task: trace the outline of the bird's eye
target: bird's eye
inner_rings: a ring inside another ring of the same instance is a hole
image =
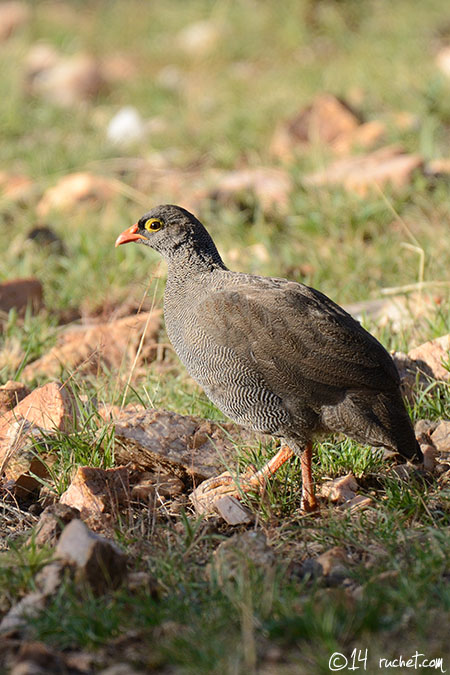
[[[145,222],[144,226],[146,230],[150,231],[155,232],[159,230],[163,227],[163,222],[158,219],[149,219]]]

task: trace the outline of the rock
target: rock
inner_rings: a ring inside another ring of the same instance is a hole
[[[57,674],[65,672],[62,660],[58,654],[52,651],[50,647],[41,642],[27,642],[22,643],[14,661],[14,664],[9,675],[46,675]]]
[[[341,508],[349,511],[353,513],[357,511],[363,510],[373,505],[373,501],[370,497],[366,497],[362,495],[357,495],[348,501],[344,502]]]
[[[155,79],[157,85],[163,88],[177,93],[182,91],[185,83],[185,80],[183,72],[180,68],[173,64],[169,64],[162,67],[158,72]]]
[[[28,618],[37,616],[45,607],[46,597],[43,593],[35,591],[29,594],[24,597],[9,610],[0,623],[0,634],[9,634],[22,631],[26,624]]]
[[[311,104],[302,110],[295,116],[278,126],[272,140],[270,149],[272,154],[285,161],[294,159],[296,152],[303,150],[316,143],[331,145],[357,128],[361,122],[344,102],[329,94],[321,94],[316,97]]]
[[[4,41],[8,38],[15,32],[29,21],[31,12],[30,9],[25,2],[13,1],[0,3],[0,42]]]
[[[34,529],[33,539],[34,545],[39,546],[45,545],[51,547],[55,546],[64,527],[72,520],[80,517],[80,513],[78,509],[61,503],[57,503],[47,507],[41,514],[38,522]]]
[[[215,501],[214,506],[215,509],[219,515],[227,524],[235,526],[238,525],[243,525],[252,523],[254,519],[253,515],[250,510],[239,502],[239,500],[232,496],[225,496]]]
[[[368,300],[345,305],[344,307],[357,321],[364,322],[368,317],[378,325],[384,327],[388,326],[390,330],[397,333],[404,331],[405,327],[412,326],[419,318],[432,317],[435,313],[437,299],[435,295],[430,294],[423,292],[413,292],[408,294],[394,295],[387,297]]]
[[[121,416],[125,414],[138,413],[138,412],[142,413],[146,410],[145,406],[140,403],[130,403],[123,407],[118,405],[104,404],[99,405],[97,411],[99,415],[104,421],[108,423],[117,419]]]
[[[320,495],[327,498],[334,503],[343,503],[354,499],[359,486],[354,476],[350,473],[345,476],[336,478],[336,479],[323,483],[320,490]]]
[[[33,80],[43,72],[57,65],[61,56],[56,49],[50,44],[45,42],[38,42],[31,46],[25,60],[25,78],[29,85],[32,86]]]
[[[106,133],[108,141],[115,144],[125,146],[134,144],[142,141],[146,134],[146,126],[144,121],[136,108],[132,106],[126,106],[118,111],[109,122]]]
[[[425,445],[421,445],[421,450],[423,454],[424,460],[423,458],[423,463],[424,469],[428,471],[433,472],[437,465],[436,459],[439,454],[435,447],[429,445],[423,444]]]
[[[28,93],[39,96],[51,103],[63,107],[70,108],[97,97],[106,86],[100,63],[96,58],[88,54],[79,53],[67,58],[52,53],[51,49],[44,52],[41,46],[41,62],[37,59],[36,52],[28,57],[26,76],[26,89]],[[43,53],[46,58],[42,58]]]
[[[69,212],[78,207],[96,207],[101,206],[109,202],[117,193],[117,183],[111,179],[86,172],[79,172],[65,176],[59,180],[56,185],[46,190],[42,198],[37,205],[36,212],[40,218],[46,218],[54,211],[65,212]]]
[[[24,398],[30,394],[30,390],[23,383],[8,380],[5,385],[0,386],[0,416],[13,408]]]
[[[443,420],[438,423],[436,428],[432,431],[431,436],[431,440],[435,448],[441,453],[450,453],[450,420]]]
[[[424,374],[420,372],[416,362],[410,359],[408,355],[402,352],[394,352],[391,355],[398,371],[400,379],[400,386],[403,397],[407,399],[412,406],[415,402],[417,386],[426,386],[428,381]]]
[[[32,180],[28,176],[20,174],[11,174],[4,171],[0,171],[0,197],[2,201],[26,203],[33,197],[36,191],[36,186]]]
[[[349,575],[348,567],[350,562],[345,550],[342,547],[336,546],[325,552],[317,557],[316,562],[320,566],[322,574],[326,579],[329,585],[339,585]]]
[[[387,146],[368,154],[351,157],[335,161],[325,169],[304,177],[303,181],[306,187],[317,187],[339,185],[349,191],[354,192],[363,197],[376,187],[382,188],[389,185],[394,189],[398,190],[408,185],[411,181],[414,171],[423,165],[423,158],[418,155],[408,154],[396,146]]]
[[[416,422],[414,428],[415,434],[417,439],[420,444],[431,444],[431,435],[436,428],[438,423],[436,421],[425,419],[421,419]]]
[[[287,212],[289,205],[289,201],[293,186],[292,178],[284,169],[266,167],[239,169],[218,175],[209,194],[210,198],[220,201],[227,204],[248,193],[259,201],[264,211],[269,212],[275,210]]]
[[[18,498],[27,498],[41,486],[41,479],[48,478],[49,474],[47,465],[48,457],[51,451],[48,445],[48,441],[41,429],[25,419],[18,419],[10,424],[2,445],[0,456],[2,457],[1,466],[2,472],[9,483],[8,488]],[[37,451],[37,445],[46,448],[45,456]]]
[[[98,670],[99,675],[143,675],[143,671],[135,669],[127,663],[117,663],[99,671]]]
[[[31,229],[27,236],[27,239],[34,242],[39,248],[43,248],[60,255],[67,255],[67,253],[63,242],[59,236],[49,227],[45,226],[36,226]]]
[[[30,474],[43,478],[48,475],[48,469],[46,464],[33,448],[33,444],[37,443],[48,444],[48,438],[53,430],[70,431],[75,428],[76,413],[75,402],[72,394],[69,389],[58,382],[53,382],[38,388],[19,402],[15,407],[0,418],[0,465],[8,480],[13,481],[18,496],[24,496],[35,489],[40,485],[39,481]]]
[[[119,507],[129,500],[130,495],[129,478],[129,470],[125,467],[120,467],[108,469],[103,469],[95,467],[82,466],[77,468],[76,473],[68,489],[61,495],[60,504],[69,506],[79,510],[81,516],[85,518],[92,514],[102,513],[106,511],[116,513]]]
[[[140,68],[128,54],[115,52],[106,56],[102,56],[101,65],[101,71],[104,79],[109,83],[113,84],[123,82],[127,82],[139,75]]]
[[[153,360],[156,354],[157,337],[160,326],[161,311],[156,310],[148,313],[144,312],[113,321],[98,324],[70,327],[61,334],[56,345],[45,355],[24,368],[22,375],[25,380],[34,379],[38,373],[43,373],[48,377],[60,375],[62,368],[84,374],[97,373],[103,369],[116,372],[128,373],[133,364],[138,365]],[[135,361],[139,349],[139,359]]]
[[[450,46],[445,46],[439,50],[436,56],[436,64],[439,69],[445,76],[450,77]]]
[[[68,387],[60,382],[56,381],[42,386],[36,389],[30,394],[24,398],[10,411],[0,418],[0,459],[1,457],[1,444],[6,435],[10,425],[19,418],[23,418],[29,422],[43,429],[49,430],[56,429],[67,432],[74,429],[76,414],[76,406],[74,396]]]
[[[56,555],[60,559],[76,566],[76,579],[88,583],[96,594],[104,593],[108,588],[117,587],[121,584],[126,575],[127,557],[113,542],[90,531],[81,520],[74,519],[67,525],[63,531],[56,548]]]
[[[35,278],[19,278],[0,283],[0,311],[8,313],[11,309],[15,309],[20,315],[24,315],[26,309],[29,307],[36,313],[43,307],[43,288],[41,282]]]
[[[235,534],[220,544],[214,553],[213,558],[208,567],[208,573],[211,578],[216,579],[220,587],[229,581],[238,580],[242,573],[243,566],[255,569],[269,569],[273,567],[276,561],[274,551],[268,546],[265,534],[257,529]]]
[[[340,135],[335,141],[332,146],[334,151],[340,154],[345,155],[349,154],[354,148],[362,150],[366,150],[372,148],[378,141],[382,139],[386,132],[386,127],[385,123],[379,120],[374,120],[361,124],[349,133]]]
[[[47,564],[36,574],[35,581],[36,589],[42,593],[47,597],[54,595],[57,592],[61,585],[65,575],[66,566],[63,562],[55,560]]]
[[[159,596],[159,589],[157,580],[148,572],[144,571],[131,571],[127,577],[127,590],[133,593],[138,593],[145,591],[147,595],[155,599]]]
[[[415,469],[411,464],[406,463],[404,464],[400,464],[392,467],[391,471],[395,476],[397,478],[402,481],[408,481],[411,475]]]
[[[424,168],[425,175],[432,177],[448,177],[450,174],[450,158],[439,158],[427,162]]]
[[[178,34],[175,38],[176,43],[180,49],[190,56],[195,57],[203,57],[207,55],[216,48],[221,37],[222,32],[220,26],[211,20],[203,20],[185,26]]]
[[[240,430],[238,426],[228,424],[220,425],[195,417],[180,415],[173,412],[153,409],[138,413],[126,412],[115,420],[115,461],[143,470],[159,468],[164,472],[172,473],[183,480],[189,477],[199,482],[218,474],[223,465],[235,461],[236,453],[229,435],[233,431],[239,437]]]
[[[183,493],[185,488],[183,481],[173,475],[150,472],[147,471],[140,474],[138,482],[132,487],[131,494],[132,498],[144,501],[148,501],[153,496],[173,498],[178,496]]]
[[[450,360],[450,334],[449,334],[427,342],[409,351],[408,356],[417,363],[418,367],[427,375],[439,380],[450,381],[450,373],[449,369],[444,367],[443,363],[449,364]]]

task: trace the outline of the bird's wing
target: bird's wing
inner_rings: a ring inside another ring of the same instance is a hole
[[[345,311],[320,292],[298,283],[282,280],[251,277],[250,281],[213,292],[194,309],[197,325],[215,344],[231,348],[239,358],[248,360],[271,383],[288,378],[290,387],[295,387],[295,378],[300,377],[323,390],[323,385],[339,389],[397,389],[399,381],[398,372],[391,358],[382,345]]]

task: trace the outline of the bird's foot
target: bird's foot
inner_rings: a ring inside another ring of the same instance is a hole
[[[227,471],[216,477],[211,478],[204,481],[191,493],[190,498],[198,513],[210,513],[214,511],[214,504],[220,499],[224,497],[233,497],[239,500],[245,493],[255,489],[260,489],[262,485],[259,477],[252,481],[257,475],[256,468],[250,465],[245,473],[235,478]]]

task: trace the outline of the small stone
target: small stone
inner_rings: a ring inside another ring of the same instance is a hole
[[[59,382],[55,381],[42,386],[36,389],[30,394],[24,398],[10,411],[0,418],[0,465],[3,458],[4,452],[2,446],[11,424],[22,418],[42,429],[51,430],[56,429],[68,432],[74,430],[76,417],[76,409],[75,400],[72,393],[68,387]]]
[[[203,20],[188,25],[179,32],[175,39],[177,45],[187,54],[194,57],[203,57],[210,53],[217,45],[221,36],[221,31],[220,26],[210,20]]]
[[[30,70],[26,75],[26,88],[29,93],[39,96],[56,105],[67,108],[77,106],[98,96],[105,87],[105,82],[99,61],[91,55],[79,53],[67,58],[60,56],[52,63],[48,63],[46,67],[38,71],[34,70],[30,76]]]
[[[242,571],[243,566],[247,566],[251,568],[271,568],[276,562],[274,551],[268,546],[266,538],[263,532],[252,530],[241,533],[237,533],[220,544],[214,553],[213,558],[208,567],[208,573],[211,578],[215,578],[221,587],[227,581],[238,579]]]
[[[44,609],[46,601],[46,595],[40,592],[32,592],[24,597],[9,610],[0,623],[0,634],[9,634],[22,631],[25,628],[28,618],[36,616]]]
[[[56,49],[51,44],[44,42],[39,42],[32,45],[25,59],[25,78],[31,88],[33,80],[45,71],[55,66],[60,61],[60,56]]]
[[[435,447],[431,445],[421,445],[421,450],[423,454],[424,459],[423,461],[424,469],[428,471],[433,472],[437,465],[436,459],[439,454]]]
[[[325,169],[304,177],[303,181],[306,187],[317,187],[339,185],[348,191],[354,192],[363,197],[378,186],[383,188],[389,185],[394,189],[399,190],[410,184],[413,174],[423,163],[422,157],[416,154],[408,154],[396,146],[387,146],[369,154],[350,157],[336,161]]]
[[[214,508],[227,524],[235,526],[238,525],[244,525],[249,524],[255,520],[250,510],[243,505],[234,496],[225,496],[215,501]]]
[[[432,431],[431,436],[431,440],[436,449],[441,453],[450,453],[450,420],[442,420],[437,424],[436,428]]]
[[[93,467],[83,466],[78,468],[69,488],[61,495],[60,504],[69,506],[79,510],[82,517],[87,517],[93,513],[98,514],[106,511],[115,513],[120,506],[129,500],[130,491],[129,484],[129,470],[125,467],[119,467],[108,469]]]
[[[130,464],[135,468],[146,470],[159,469],[163,472],[171,472],[182,480],[189,477],[198,482],[217,475],[223,465],[235,461],[235,450],[230,437],[233,431],[236,438],[244,431],[236,425],[220,425],[196,417],[181,415],[169,411],[152,409],[137,413],[125,412],[115,420],[115,453],[116,461],[126,465]],[[192,442],[197,432],[204,435],[204,442],[194,448]]]
[[[30,20],[30,9],[25,2],[13,1],[0,3],[0,42],[4,41]]]
[[[63,242],[59,236],[54,232],[52,228],[43,225],[39,225],[32,228],[27,235],[27,239],[35,243],[40,248],[48,249],[49,251],[59,255],[66,255],[66,250]]]
[[[323,577],[328,585],[332,586],[339,585],[349,576],[349,565],[350,561],[345,550],[341,547],[336,546],[320,555],[316,558],[309,558],[304,561],[301,568],[302,575],[317,578]]]
[[[7,313],[13,308],[22,316],[29,306],[36,314],[43,306],[43,288],[41,283],[38,279],[32,278],[24,278],[22,279],[14,279],[0,283],[0,311]]]
[[[98,671],[99,675],[144,675],[142,671],[139,671],[135,669],[127,663],[118,663],[101,670],[102,671]]]
[[[28,176],[21,174],[11,174],[4,171],[0,171],[0,193],[2,200],[24,204],[30,201],[35,194],[37,189],[35,184]]]
[[[298,152],[318,143],[332,145],[357,128],[361,124],[359,120],[345,103],[330,94],[320,94],[312,102],[295,116],[279,125],[271,142],[271,153],[285,162],[292,160]]]
[[[414,429],[416,437],[419,443],[429,444],[431,440],[431,435],[439,424],[435,421],[426,419],[421,419],[416,422]]]
[[[88,583],[95,593],[104,593],[108,588],[120,586],[126,575],[127,557],[113,542],[90,531],[81,520],[74,519],[67,525],[63,531],[56,548],[56,555],[63,560],[75,565],[77,569],[77,578]]]
[[[370,497],[366,497],[362,495],[356,495],[356,496],[343,504],[341,508],[348,510],[352,513],[363,510],[373,505],[373,501]]]
[[[37,589],[47,597],[54,595],[60,587],[64,577],[65,565],[59,561],[55,561],[47,564],[37,574],[35,578],[35,584]]]
[[[78,374],[97,374],[100,370],[128,373],[133,364],[139,366],[155,358],[157,339],[159,333],[161,312],[157,310],[151,312],[144,312],[113,321],[85,326],[72,327],[63,332],[55,346],[44,356],[26,366],[22,374],[24,380],[31,380],[41,373],[47,376],[58,376],[61,370],[61,363],[67,369]]]
[[[0,386],[0,417],[5,412],[14,408],[20,401],[31,393],[27,386],[19,382],[8,380],[5,385]]]
[[[52,673],[59,673],[63,672],[63,665],[60,656],[56,653],[52,651],[50,647],[41,642],[23,642],[17,654],[14,665],[11,671],[11,675],[35,675],[41,674],[48,675]]]
[[[427,375],[439,380],[450,381],[450,373],[448,368],[444,367],[444,363],[449,364],[450,360],[450,334],[449,334],[427,342],[409,351],[408,356],[417,363],[420,369]]]
[[[247,168],[231,171],[218,176],[214,182],[210,191],[210,198],[228,204],[242,198],[243,194],[249,194],[258,200],[265,212],[276,210],[286,212],[289,206],[289,201],[293,186],[292,179],[286,170],[269,167],[257,167],[255,168]]]
[[[327,498],[332,502],[341,504],[354,499],[359,486],[354,476],[350,473],[345,476],[337,478],[333,480],[325,482],[320,489],[320,495]]]
[[[392,472],[398,479],[406,481],[408,480],[415,468],[410,464],[404,463],[406,464],[400,464],[392,468]]]
[[[142,141],[146,134],[146,126],[144,121],[136,108],[132,106],[126,106],[118,111],[111,120],[108,125],[106,134],[109,141],[115,144],[125,146],[134,144]]]
[[[33,541],[36,546],[41,546],[45,545],[51,547],[55,546],[64,527],[72,520],[80,517],[80,513],[78,509],[72,507],[61,503],[57,503],[46,507],[41,514],[38,522],[34,529]]]
[[[446,76],[450,78],[450,46],[445,46],[439,50],[436,56],[436,64],[441,72]]]
[[[57,184],[46,191],[36,207],[36,212],[40,218],[47,218],[53,211],[65,212],[69,212],[78,207],[98,207],[110,202],[117,193],[117,184],[111,179],[86,172],[79,172],[62,177]]]
[[[361,124],[352,131],[346,134],[339,136],[333,144],[333,150],[341,154],[349,154],[353,148],[364,149],[370,149],[385,135],[386,127],[385,123],[379,120],[374,120]]]
[[[9,488],[18,499],[27,498],[40,487],[41,483],[40,479],[45,479],[49,475],[46,461],[37,450],[37,445],[47,449],[47,457],[50,452],[47,439],[40,428],[23,418],[19,418],[9,426],[1,447],[2,459],[1,466],[5,477],[9,482]]]
[[[427,176],[436,177],[448,177],[450,174],[450,158],[441,158],[437,159],[431,160],[427,162],[424,168],[424,172]]]
[[[36,443],[47,448],[47,455],[53,450],[50,446],[52,433],[56,430],[65,431],[73,431],[76,426],[76,404],[73,395],[69,389],[57,381],[38,388],[19,402],[15,407],[0,418],[0,464],[8,480],[12,481],[16,496],[25,497],[41,485],[38,479],[48,477],[48,455],[44,459],[36,450]]]
[[[143,472],[139,477],[138,482],[132,487],[131,494],[133,498],[144,501],[147,501],[154,496],[173,498],[178,496],[183,493],[185,488],[183,481],[179,478],[172,475],[153,472]]]

